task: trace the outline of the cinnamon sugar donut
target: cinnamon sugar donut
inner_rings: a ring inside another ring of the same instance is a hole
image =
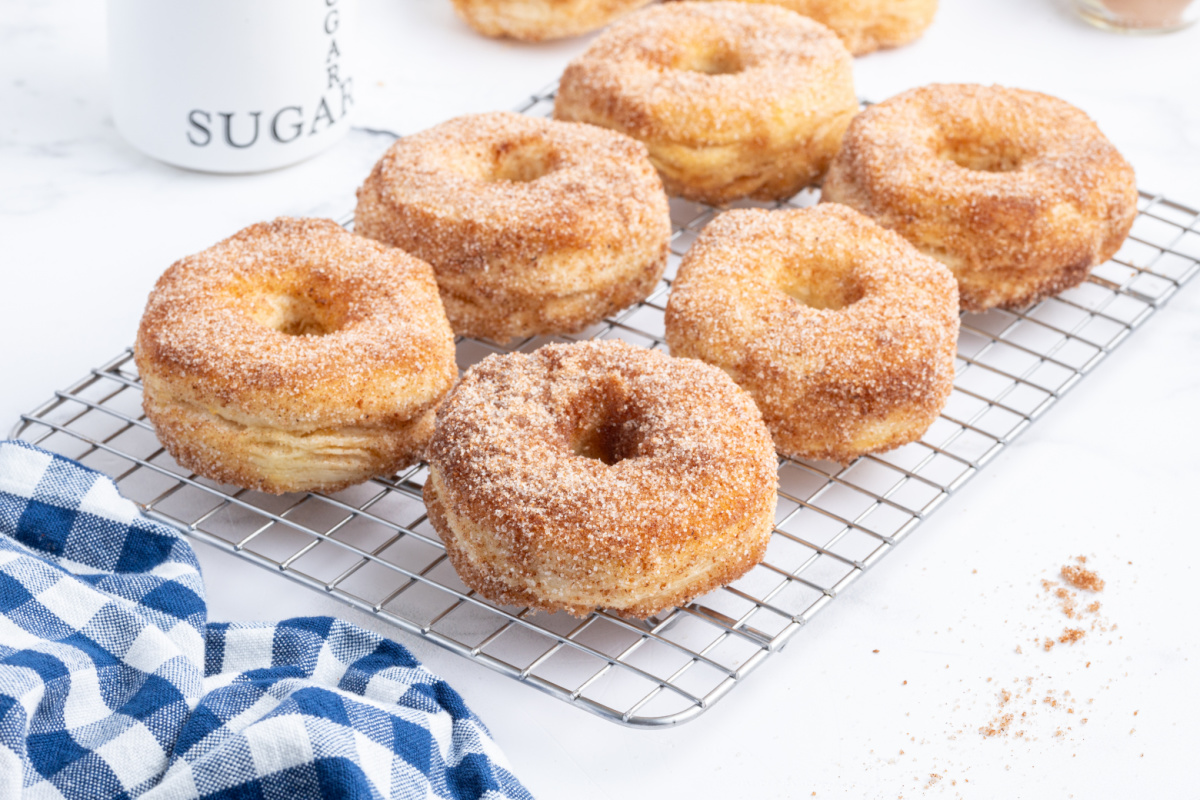
[[[774,520],[778,468],[770,437],[750,396],[714,367],[613,341],[593,341],[567,345],[547,345],[530,354],[491,355],[468,371],[439,412],[437,429],[429,449],[429,475],[423,491],[430,518],[463,582],[494,601],[580,615],[606,607],[624,616],[642,618],[687,601],[741,576],[763,557]]]
[[[933,85],[906,92],[866,110],[855,119],[822,187],[822,199],[850,205],[904,236],[921,250],[948,265],[958,279],[962,308],[973,311],[1030,304],[1083,282],[1092,268],[1115,254],[1136,217],[1138,197],[1132,168],[1083,112],[1057,98],[1031,91],[972,85]]]
[[[958,327],[958,300],[953,277],[942,265],[918,252],[900,237],[843,205],[825,204],[810,209],[782,211],[738,210],[723,213],[707,226],[683,259],[666,311],[666,338],[674,355],[697,358],[722,368],[757,401],[779,452],[787,456],[848,462],[865,453],[883,451],[918,439],[941,412],[952,390]]]
[[[555,103],[555,118],[585,122],[621,131],[645,143],[669,193],[716,205],[744,197],[770,200],[789,197],[821,176],[839,147],[843,133],[858,107],[852,80],[850,54],[833,33],[820,24],[779,7],[731,2],[684,2],[652,7],[624,18],[605,31],[563,73]]]
[[[665,266],[671,230],[666,196],[642,145],[622,135],[592,127],[506,113],[490,113],[457,118],[395,143],[378,163],[358,193],[356,231],[401,248],[429,262],[434,269],[448,317],[456,333],[503,340],[537,334],[576,332],[647,296],[655,288]]]
[[[528,41],[538,41],[576,36],[603,27],[620,15],[647,4],[651,0],[452,0],[456,13],[475,30],[489,37],[508,37]]]
[[[750,3],[768,3],[789,9],[829,27],[842,41],[854,56],[863,55],[882,48],[890,48],[909,43],[919,37],[931,23],[938,7],[938,0],[738,0]]]
[[[141,321],[134,353],[143,384],[144,409],[164,447],[181,464],[209,479],[273,493],[310,490],[333,491],[416,462],[433,430],[434,408],[456,380],[453,339],[428,265],[400,251],[354,236],[329,220],[282,218],[251,226],[204,251],[174,263],[154,286]]]

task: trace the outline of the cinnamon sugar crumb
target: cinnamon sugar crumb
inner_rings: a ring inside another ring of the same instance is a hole
[[[980,732],[987,737],[995,737],[1000,736],[1007,732],[1013,720],[1013,713],[1006,713],[987,725],[980,728]]]
[[[1064,615],[1070,618],[1075,618],[1077,615],[1075,610],[1076,604],[1074,595],[1065,588],[1061,587],[1055,590],[1055,595],[1061,602],[1061,609]]]
[[[1068,566],[1061,567],[1060,576],[1069,584],[1075,588],[1098,592],[1103,590],[1105,583],[1096,573],[1078,566]]]
[[[1076,628],[1069,628],[1064,630],[1058,639],[1058,643],[1068,644],[1072,644],[1078,641],[1084,637],[1085,633],[1082,629]]]

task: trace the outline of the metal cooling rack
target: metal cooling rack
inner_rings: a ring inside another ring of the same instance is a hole
[[[148,515],[206,542],[370,613],[396,626],[596,714],[627,725],[665,726],[693,719],[728,693],[894,546],[1079,381],[1200,269],[1200,211],[1143,192],[1133,233],[1114,259],[1096,269],[1085,284],[1019,312],[997,310],[962,316],[955,388],[947,409],[920,441],[883,455],[863,457],[849,465],[780,459],[777,521],[765,561],[736,582],[681,607],[640,623],[598,612],[582,620],[493,604],[459,582],[421,503],[423,466],[331,495],[299,494],[277,497],[213,483],[178,466],[159,444],[142,413],[139,377],[128,349],[20,420],[14,434],[107,473]],[[671,200],[674,239],[666,277],[649,299],[576,336],[531,338],[510,349],[529,351],[551,340],[615,338],[663,350],[663,314],[679,259],[717,210],[688,201]],[[503,348],[482,340],[461,339],[456,353],[462,369]],[[801,208],[817,202],[818,193],[807,191],[784,203],[735,205]],[[554,95],[549,91],[532,97],[522,112],[547,115]]]

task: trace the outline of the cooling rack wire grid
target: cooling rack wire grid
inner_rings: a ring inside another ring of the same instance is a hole
[[[1159,196],[1142,193],[1132,234],[1119,253],[1076,289],[1020,310],[963,315],[954,392],[948,406],[920,442],[846,465],[780,459],[777,521],[764,562],[730,585],[646,621],[625,620],[603,611],[582,619],[493,604],[460,583],[421,504],[424,466],[329,495],[297,494],[277,497],[217,484],[178,466],[160,446],[142,412],[139,379],[129,349],[22,417],[13,435],[71,457],[116,478],[120,489],[148,514],[192,537],[285,576],[571,704],[628,726],[668,726],[695,718],[745,680],[809,621],[915,529],[918,524],[1074,386],[1200,270],[1200,212]],[[506,348],[471,338],[457,341],[458,364],[464,369],[492,352],[531,351],[549,341],[616,338],[663,350],[663,314],[678,260],[718,210],[678,199],[670,201],[674,233],[666,276],[649,299],[574,337],[535,337]],[[553,104],[553,89],[534,95],[520,111],[548,116]],[[811,206],[820,196],[811,189],[783,203],[734,204],[784,208]]]

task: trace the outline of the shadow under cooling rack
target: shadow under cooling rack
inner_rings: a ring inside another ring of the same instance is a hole
[[[1200,269],[1200,212],[1143,192],[1132,234],[1115,258],[1096,269],[1086,283],[1027,309],[962,315],[954,391],[948,407],[919,442],[847,465],[780,459],[777,521],[765,560],[736,582],[649,620],[629,621],[601,611],[583,619],[496,605],[460,583],[421,504],[424,466],[332,494],[268,495],[214,483],[178,466],[162,448],[142,413],[139,377],[127,350],[23,417],[13,434],[114,476],[122,492],[158,521],[377,616],[395,626],[596,714],[627,725],[664,726],[692,719],[717,702],[908,534],[949,496],[1076,384]],[[678,260],[719,209],[672,199],[673,251],[664,279],[647,300],[574,337],[536,337],[505,347],[472,338],[458,340],[458,364],[463,370],[492,352],[529,351],[549,342],[609,337],[664,351],[663,314]],[[784,203],[741,203],[734,206],[804,207],[819,199],[809,190]],[[536,95],[524,111],[545,114],[552,95]]]

